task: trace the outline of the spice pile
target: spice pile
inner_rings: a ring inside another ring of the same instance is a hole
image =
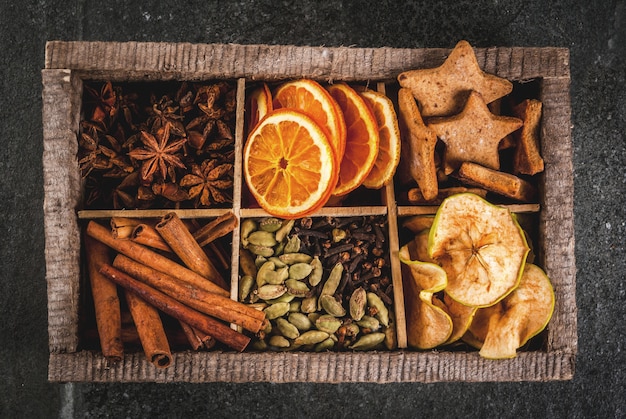
[[[193,208],[222,207],[231,202],[234,170],[234,133],[236,98],[235,85],[225,81],[213,83],[178,83],[140,84],[84,83],[83,111],[78,138],[79,146],[78,158],[81,174],[86,180],[85,207],[101,209],[162,208]]]
[[[241,275],[239,290],[239,300],[263,311],[269,321],[251,347],[258,350],[350,350],[391,349],[396,348],[396,340],[393,307],[393,293],[386,228],[387,222],[384,216],[355,216],[343,218],[325,217],[312,219],[307,217],[296,220],[280,220],[276,218],[247,219],[242,222],[241,229],[242,248],[240,253]]]

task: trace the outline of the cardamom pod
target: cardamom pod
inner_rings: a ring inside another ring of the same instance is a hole
[[[376,311],[375,317],[386,327],[389,326],[389,311],[380,297],[376,294],[372,292],[367,292],[367,300],[368,306],[373,307]]]
[[[311,345],[319,343],[323,341],[329,337],[329,333],[317,330],[310,330],[303,333],[298,337],[294,340],[294,344],[299,345]]]
[[[261,220],[258,225],[259,225],[259,229],[268,232],[273,233],[277,231],[282,225],[282,221],[274,217],[269,217]]]
[[[380,324],[379,320],[374,317],[368,316],[369,315],[364,315],[361,320],[357,321],[357,324],[361,327],[373,332],[378,330],[380,328]]]
[[[284,315],[289,312],[289,308],[290,304],[287,302],[280,302],[271,305],[265,308],[264,310],[267,319],[272,320],[280,317]]]
[[[298,299],[295,299],[290,302],[290,307],[289,312],[292,313],[299,313],[301,309],[301,304],[302,300]]]
[[[240,258],[239,263],[241,271],[242,271],[243,275],[247,275],[256,278],[258,268],[255,263],[255,261],[251,253],[246,249],[240,249]]]
[[[274,335],[270,337],[268,344],[271,346],[278,348],[287,348],[291,345],[288,339],[280,335]]]
[[[255,283],[255,279],[251,276],[247,275],[243,275],[239,280],[238,293],[238,297],[239,301],[244,301],[249,295]]]
[[[260,340],[255,340],[250,346],[252,350],[259,351],[266,351],[268,347],[267,342],[264,340],[266,339],[258,339]]]
[[[299,237],[295,235],[289,238],[286,243],[283,250],[284,253],[294,253],[299,252],[301,245],[301,241]]]
[[[305,314],[298,312],[291,312],[288,317],[289,322],[298,328],[299,331],[303,332],[308,330],[312,328],[313,324]]]
[[[322,295],[319,297],[319,301],[324,311],[331,315],[335,317],[342,317],[346,315],[346,310],[340,302],[335,299],[333,295]]]
[[[315,325],[317,329],[331,334],[335,333],[339,328],[342,325],[342,321],[329,314],[324,314],[326,315],[322,315],[316,320]]]
[[[295,263],[289,267],[289,278],[299,280],[306,278],[312,271],[313,267],[308,263]]]
[[[274,234],[267,231],[258,230],[249,234],[247,239],[249,244],[266,247],[274,247],[277,243]]]
[[[289,278],[285,282],[285,286],[287,287],[287,291],[291,294],[302,297],[306,295],[310,291],[307,285],[303,282],[296,279]]]
[[[323,266],[318,256],[315,256],[310,263],[312,269],[308,280],[310,285],[313,287],[317,286],[321,282],[323,275]]]
[[[266,258],[270,257],[274,255],[274,249],[271,247],[259,245],[251,243],[248,243],[247,248],[249,251],[258,256],[262,256]]]
[[[284,264],[291,265],[297,263],[310,263],[313,259],[313,257],[307,254],[303,253],[285,253],[281,255],[280,254],[279,258]]]
[[[295,224],[295,220],[291,219],[289,220],[285,220],[283,221],[281,226],[275,233],[275,237],[278,242],[282,242],[287,236],[291,231],[293,227]]]
[[[297,327],[289,322],[287,319],[282,318],[278,318],[276,321],[276,325],[281,334],[285,337],[290,339],[294,339],[301,335]]]
[[[314,350],[316,352],[321,352],[332,349],[335,345],[335,341],[330,337],[315,345]]]
[[[320,294],[320,298],[318,301],[318,310],[322,308],[321,305],[321,297],[327,295],[332,296],[336,291],[339,285],[343,271],[343,265],[337,262],[330,272],[329,276],[324,284]]]
[[[280,285],[269,284],[261,286],[257,289],[257,293],[258,297],[264,300],[271,300],[277,298],[281,296],[287,292],[287,287],[284,285]]]
[[[248,246],[248,238],[251,233],[257,230],[257,223],[252,219],[245,219],[241,222],[240,231],[241,239],[241,243],[244,248]]]
[[[301,311],[304,313],[312,313],[317,311],[317,297],[313,296],[309,297],[307,297],[302,300],[301,307]]]
[[[353,344],[349,348],[353,350],[368,350],[372,349],[378,345],[378,344],[382,343],[385,338],[385,334],[381,332],[376,333],[372,333],[364,335],[360,338]]]
[[[365,315],[365,311],[367,303],[367,298],[365,288],[360,287],[354,290],[350,298],[349,303],[350,317],[356,321],[360,320]]]
[[[276,256],[273,256],[268,259],[268,260],[274,262],[276,268],[282,268],[286,266],[288,266],[283,262]]]
[[[282,295],[278,297],[273,299],[267,300],[265,301],[269,304],[282,303],[290,303],[295,299],[295,295],[288,293],[290,292],[287,292]]]

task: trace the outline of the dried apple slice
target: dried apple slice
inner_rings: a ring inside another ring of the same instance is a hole
[[[446,291],[452,298],[464,305],[476,307],[486,307],[494,304],[506,296],[518,285],[529,249],[523,232],[513,215],[505,208],[493,205],[477,195],[469,193],[461,193],[450,197],[443,201],[436,214],[429,236],[428,253],[446,272],[448,280]]]
[[[455,342],[462,338],[469,328],[478,309],[474,307],[467,306],[460,303],[451,298],[446,292],[444,295],[443,301],[445,305],[445,309],[452,321],[453,329],[451,334],[447,341],[443,344],[450,344]]]
[[[480,356],[491,359],[515,358],[517,349],[524,345],[527,341],[545,329],[553,313],[555,301],[554,291],[549,279],[543,270],[534,264],[526,264],[519,286],[503,300],[495,305],[478,311],[466,335],[463,340],[474,346],[480,347]]]
[[[405,293],[405,302],[407,322],[407,335],[408,345],[413,348],[422,350],[435,348],[447,341],[451,334],[453,327],[451,318],[442,307],[446,306],[434,294],[444,289],[447,283],[445,271],[436,264],[411,260],[409,246],[404,245],[400,250],[399,255],[402,264],[402,275]]]

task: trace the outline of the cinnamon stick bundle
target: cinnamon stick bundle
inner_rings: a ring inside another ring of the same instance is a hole
[[[185,305],[173,298],[131,277],[127,274],[109,265],[105,265],[101,267],[100,272],[112,281],[126,289],[136,294],[148,303],[167,314],[213,337],[217,340],[240,352],[244,350],[250,341],[250,338],[232,329],[227,325],[216,320]]]
[[[229,288],[227,284],[188,229],[176,213],[172,212],[165,215],[159,223],[155,227],[157,231],[174,252],[183,262],[188,268],[215,283],[225,289]]]
[[[86,231],[88,235],[117,251],[141,263],[168,274],[184,282],[195,286],[208,292],[228,297],[231,296],[229,292],[198,274],[168,258],[157,253],[141,245],[130,240],[120,240],[113,238],[111,232],[101,225],[93,221],[89,221]]]
[[[172,363],[172,357],[168,340],[164,330],[162,322],[158,312],[154,307],[147,303],[138,296],[127,290],[125,296],[143,348],[147,359],[158,368],[166,368]]]
[[[88,236],[85,236],[85,245],[89,276],[94,303],[96,321],[101,348],[104,357],[110,362],[115,363],[120,361],[123,356],[123,344],[121,336],[121,316],[120,303],[117,291],[117,286],[99,272],[100,266],[110,263],[109,248],[98,241]]]
[[[130,276],[174,298],[184,304],[203,313],[216,317],[222,320],[242,326],[246,330],[256,333],[262,328],[265,317],[265,313],[250,307],[244,304],[197,288],[183,283],[175,278],[133,260],[123,255],[117,255],[113,262],[114,267],[126,273]]]
[[[156,229],[148,224],[143,223],[135,226],[130,237],[132,241],[155,249],[162,250],[168,252],[172,252],[172,249],[170,247],[163,239]]]

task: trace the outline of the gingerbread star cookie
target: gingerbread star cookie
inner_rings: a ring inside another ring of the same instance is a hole
[[[436,68],[411,70],[398,74],[399,86],[409,88],[419,103],[421,112],[424,118],[436,116],[446,116],[458,113],[462,108],[470,91],[477,91],[482,95],[485,102],[489,103],[512,92],[512,83],[505,79],[483,72],[479,66],[474,51],[468,42],[462,40],[457,44],[443,64]]]
[[[438,182],[434,157],[437,140],[436,133],[425,125],[419,111],[418,107],[412,94],[409,89],[401,88],[398,92],[398,102],[400,122],[404,132],[403,139],[403,143],[401,149],[404,153],[404,161],[408,163],[408,170],[413,178],[417,183],[424,198],[427,202],[437,197],[438,189]]]
[[[427,124],[446,145],[444,156],[444,170],[446,174],[450,174],[460,166],[462,162],[469,161],[498,171],[500,167],[498,148],[499,141],[510,133],[520,128],[523,124],[522,120],[512,117],[495,115],[490,112],[479,92],[471,92],[461,113],[450,117],[431,118]]]

